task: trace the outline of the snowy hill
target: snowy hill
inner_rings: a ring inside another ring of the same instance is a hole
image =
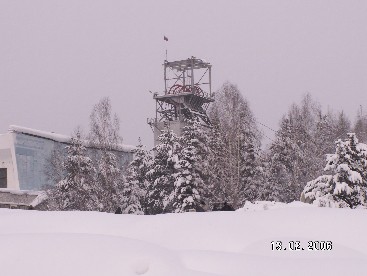
[[[319,208],[299,203],[277,206],[269,204],[250,205],[236,212],[191,213],[150,216],[118,215],[93,212],[43,212],[0,209],[0,274],[8,276],[23,275],[35,276],[46,275],[60,276],[65,275],[112,276],[116,275],[177,276],[206,276],[221,275],[232,276],[255,275],[365,275],[367,268],[367,210],[359,210]],[[332,241],[332,249],[327,251],[308,251],[307,241]],[[304,250],[291,252],[287,241],[299,241]],[[282,241],[286,250],[272,250],[271,241]]]

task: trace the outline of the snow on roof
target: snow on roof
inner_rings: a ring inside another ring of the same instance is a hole
[[[44,200],[45,198],[43,195],[41,198],[42,193],[38,191],[14,190],[1,188],[0,191],[0,204],[18,205],[18,206],[22,205],[35,207],[36,206]]]
[[[37,197],[30,203],[30,206],[35,207],[44,201],[48,198],[47,195],[48,194],[44,191],[39,191],[39,193]]]
[[[6,188],[0,188],[0,194],[1,192],[3,193],[7,193],[15,195],[33,195],[37,196],[42,192],[38,191],[22,190],[14,190]]]
[[[52,140],[57,142],[66,143],[70,143],[71,139],[71,136],[69,136],[52,132],[43,131],[15,125],[10,125],[9,128],[9,132],[14,132],[26,134],[34,136]],[[137,147],[131,145],[119,144],[117,148],[122,151],[129,152],[133,152],[136,148]]]
[[[48,139],[58,142],[65,143],[70,143],[71,137],[66,135],[58,134],[51,132],[43,131],[14,125],[10,125],[9,127],[9,131],[12,132],[22,133]]]

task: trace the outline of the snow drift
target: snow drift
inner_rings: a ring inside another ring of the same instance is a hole
[[[0,274],[8,276],[23,275],[37,276],[42,275],[110,276],[119,275],[174,276],[178,275],[193,276],[202,276],[285,275],[363,275],[367,268],[367,229],[366,210],[319,208],[300,203],[282,204],[259,203],[253,205],[249,204],[239,211],[233,212],[190,213],[149,216],[120,215],[92,212],[44,212],[0,209]],[[293,251],[287,250],[275,251],[271,249],[271,241],[282,241],[285,246],[288,241],[300,241],[305,249],[308,241],[332,241],[334,247],[329,251]]]

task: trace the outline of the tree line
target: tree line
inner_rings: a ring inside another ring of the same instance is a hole
[[[113,116],[109,99],[102,99],[94,108],[91,115],[90,132],[85,138],[80,131],[76,131],[70,145],[60,151],[68,151],[63,154],[53,153],[48,163],[47,174],[56,186],[48,190],[47,208],[53,210],[92,210],[108,212],[119,210],[124,213],[137,214],[158,214],[162,213],[212,210],[216,203],[228,202],[235,208],[241,208],[246,201],[265,200],[288,202],[300,199],[301,195],[308,195],[308,200],[315,200],[316,190],[321,188],[317,183],[324,183],[318,177],[322,176],[326,157],[339,151],[342,144],[352,139],[349,133],[353,132],[360,142],[367,142],[367,118],[360,109],[353,125],[344,112],[322,111],[322,107],[307,93],[299,104],[293,104],[283,116],[270,145],[262,147],[263,134],[248,102],[235,85],[227,82],[216,93],[215,102],[209,107],[208,114],[213,126],[207,129],[194,119],[188,120],[180,137],[167,128],[160,133],[158,145],[148,151],[140,142],[136,147],[133,161],[129,164],[122,165],[116,152],[121,141],[117,116]],[[356,187],[363,187],[359,195],[365,193],[366,179],[361,180],[357,177]],[[323,206],[332,202],[330,196],[319,200]],[[341,170],[328,164],[328,169]],[[365,199],[360,199],[360,205],[365,203]],[[323,189],[323,195],[327,194],[327,189]],[[341,202],[333,196],[335,202]],[[97,150],[90,151],[91,146]],[[349,190],[344,187],[345,194]],[[340,186],[336,185],[339,192]]]

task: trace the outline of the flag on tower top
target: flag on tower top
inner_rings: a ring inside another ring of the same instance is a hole
[[[167,41],[168,41],[168,39],[165,35],[164,37],[164,40]]]

